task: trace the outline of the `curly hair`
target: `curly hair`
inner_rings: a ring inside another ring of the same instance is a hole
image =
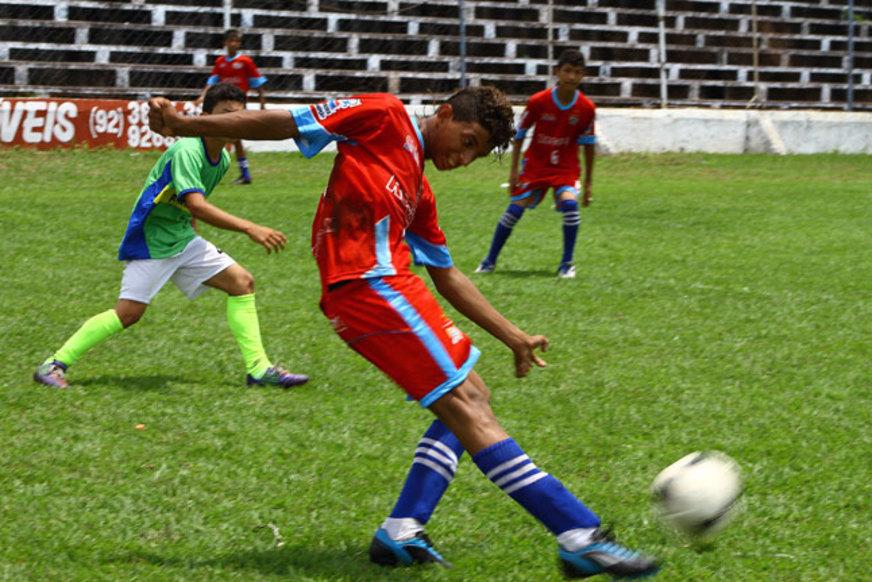
[[[454,119],[463,122],[478,122],[490,135],[490,142],[491,150],[495,148],[499,151],[505,150],[514,133],[513,128],[514,113],[506,96],[498,88],[491,86],[480,86],[461,89],[448,98],[447,103],[452,106]]]

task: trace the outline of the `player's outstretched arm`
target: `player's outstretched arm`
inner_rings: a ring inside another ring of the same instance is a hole
[[[149,100],[149,124],[152,131],[167,136],[191,136],[216,137],[256,140],[279,140],[299,137],[299,133],[290,111],[283,109],[242,111],[217,115],[206,115],[195,117],[184,117],[179,114],[171,102],[163,97]]]
[[[454,267],[440,268],[427,266],[427,270],[438,292],[461,313],[502,342],[513,351],[515,360],[515,372],[517,377],[522,377],[528,374],[533,365],[545,368],[546,362],[539,357],[535,350],[547,351],[548,339],[542,335],[530,336],[516,326],[495,309],[466,275]]]
[[[191,192],[185,196],[184,201],[186,206],[194,218],[221,229],[245,233],[254,242],[264,247],[267,252],[278,252],[284,248],[287,242],[286,236],[281,232],[265,226],[259,225],[231,214],[209,203],[203,195],[197,192]]]

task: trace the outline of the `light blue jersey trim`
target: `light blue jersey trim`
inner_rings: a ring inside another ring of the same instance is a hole
[[[406,231],[405,238],[412,252],[412,256],[415,264],[430,266],[441,268],[447,268],[453,266],[453,261],[449,251],[446,245],[435,245],[412,233]]]
[[[414,335],[420,340],[445,375],[449,379],[454,378],[458,371],[448,353],[433,331],[417,311],[405,298],[401,293],[394,289],[382,278],[372,278],[367,280],[372,289],[387,301],[409,327]]]
[[[396,270],[392,263],[392,257],[389,244],[390,222],[390,217],[386,216],[375,224],[375,243],[376,265],[363,275],[364,278],[388,276],[396,274]]]
[[[595,135],[583,135],[578,137],[577,143],[580,145],[594,145],[598,142]]]
[[[231,62],[238,57],[241,56],[242,53],[238,52],[236,54],[232,56],[228,55],[225,56],[225,61],[227,62]]]
[[[576,90],[572,100],[568,105],[562,105],[557,97],[557,87],[553,88],[551,93],[554,104],[561,110],[564,111],[568,110],[573,107],[576,103],[580,93]]]
[[[430,392],[419,401],[420,406],[427,408],[440,398],[461,384],[468,376],[481,354],[480,350],[474,346],[471,346],[469,356],[466,361],[456,372],[453,376],[438,386]]]
[[[207,86],[212,86],[218,84],[221,78],[217,75],[211,75],[207,80]]]
[[[426,158],[426,153],[424,141],[423,136],[418,124],[417,120],[415,116],[410,114],[409,117],[412,124],[414,128],[420,144],[421,146],[421,151],[424,152]]]
[[[249,78],[249,85],[251,89],[256,89],[262,86],[266,83],[268,79],[264,76]]]
[[[309,106],[305,106],[290,110],[299,132],[299,136],[294,140],[303,155],[308,158],[314,157],[318,153],[332,141],[346,141],[345,137],[337,134],[333,134],[329,132],[319,123],[315,119]]]
[[[525,139],[529,128],[518,128],[515,134],[514,139],[516,141],[520,141]]]

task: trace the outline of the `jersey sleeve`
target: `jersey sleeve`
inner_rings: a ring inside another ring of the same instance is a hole
[[[254,62],[251,58],[247,58],[245,62],[247,72],[249,87],[256,89],[261,88],[267,81],[267,77],[262,76]]]
[[[524,111],[522,113],[514,139],[519,141],[525,138],[529,130],[536,122],[539,116],[537,103],[534,98],[531,97],[528,101]]]
[[[195,151],[191,150],[179,150],[173,156],[171,160],[171,171],[173,183],[177,198],[181,199],[186,195],[193,192],[198,192],[206,195],[206,189],[201,176],[201,168],[204,161],[202,156]]]
[[[207,80],[207,86],[211,86],[219,83],[220,81],[219,69],[218,68],[220,61],[220,56],[215,62],[211,71],[210,75]]]
[[[577,143],[580,145],[593,145],[597,143],[595,128],[595,108],[591,117],[590,122],[586,128],[584,128],[578,138]]]
[[[387,120],[386,107],[403,105],[394,98],[390,100],[378,95],[365,95],[355,97],[339,99],[332,99],[313,105],[296,108],[291,111],[299,132],[295,141],[301,152],[308,158],[313,157],[332,141],[342,142],[349,141],[361,141],[373,137],[379,133]]]
[[[446,237],[439,225],[434,195],[425,177],[421,198],[418,203],[414,219],[407,229],[405,235],[405,239],[412,252],[412,257],[415,264],[443,268],[449,268],[454,264],[447,246]]]

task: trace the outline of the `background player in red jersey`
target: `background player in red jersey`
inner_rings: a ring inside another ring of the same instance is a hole
[[[423,173],[426,158],[441,171],[465,166],[510,141],[513,113],[504,95],[492,87],[474,87],[456,92],[429,117],[416,121],[397,98],[383,94],[355,96],[287,110],[249,111],[208,118],[182,118],[166,99],[151,100],[150,128],[165,135],[215,135],[252,139],[295,139],[303,154],[310,158],[334,140],[339,150],[325,192],[321,195],[312,230],[312,250],[321,273],[321,309],[348,345],[380,369],[437,417],[419,441],[407,479],[392,513],[377,530],[370,547],[370,560],[383,565],[408,565],[424,562],[446,563],[423,530],[453,478],[459,460],[465,449],[485,476],[528,511],[557,537],[559,558],[568,577],[585,577],[603,573],[636,577],[657,572],[656,561],[618,545],[599,529],[600,519],[553,477],[538,468],[502,427],[489,406],[489,388],[473,369],[480,351],[445,314],[422,280],[410,271],[410,256],[426,267],[438,293],[461,313],[505,344],[514,354],[516,376],[525,376],[533,366],[545,366],[536,352],[549,344],[544,336],[527,334],[499,313],[453,262],[438,220],[434,196]]]
[[[196,102],[201,104],[207,90],[212,86],[219,83],[227,83],[237,86],[247,95],[250,89],[257,90],[261,109],[266,109],[265,94],[263,85],[267,82],[267,78],[261,75],[254,62],[250,57],[239,52],[242,42],[242,35],[237,29],[230,29],[224,32],[224,46],[227,54],[218,57],[206,85]],[[236,140],[234,143],[240,175],[234,183],[239,184],[250,184],[252,180],[249,167],[242,140]]]
[[[533,209],[539,204],[549,189],[553,189],[557,210],[563,213],[563,253],[557,273],[560,278],[574,278],[573,254],[580,220],[576,185],[580,174],[577,145],[584,145],[585,171],[583,186],[582,206],[587,207],[591,201],[591,190],[596,140],[594,130],[595,105],[578,90],[584,74],[584,59],[579,51],[571,49],[562,53],[555,68],[558,86],[537,93],[529,99],[514,140],[508,189],[510,196],[510,203],[497,225],[489,252],[476,270],[480,274],[494,271],[499,254],[526,208]],[[525,153],[522,171],[518,176],[518,163],[523,142],[529,129],[535,126],[531,144]]]

